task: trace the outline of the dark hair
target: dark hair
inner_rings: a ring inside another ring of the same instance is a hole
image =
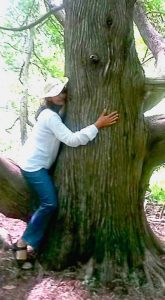
[[[60,105],[57,105],[53,103],[50,99],[51,99],[51,97],[47,97],[45,98],[44,99],[44,104],[40,105],[40,106],[37,111],[35,115],[35,119],[37,122],[38,117],[43,110],[47,108],[48,108],[57,113],[59,113],[59,111],[61,107]],[[67,86],[64,86],[63,90],[59,93],[67,93]]]
[[[67,93],[68,89],[67,90],[67,86],[64,86],[63,91],[62,89],[61,93]]]
[[[45,98],[44,101],[45,103],[41,105],[40,106],[37,111],[35,115],[35,119],[37,122],[38,117],[43,110],[48,108],[57,113],[58,113],[61,107],[60,105],[57,105],[50,101],[50,98]]]

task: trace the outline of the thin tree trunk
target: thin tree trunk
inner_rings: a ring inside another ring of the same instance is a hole
[[[22,92],[23,94],[20,101],[20,122],[21,140],[23,145],[27,138],[27,128],[28,112],[27,108],[28,96],[28,90],[29,74],[29,70],[30,62],[32,54],[33,48],[33,31],[31,28],[29,31],[29,34],[27,42],[27,54],[24,62],[23,69],[23,77],[22,75],[23,83],[23,90]]]
[[[137,1],[135,5],[134,16],[134,20],[144,41],[147,46],[151,51],[156,61],[155,76],[160,77],[165,77],[165,41],[163,37],[158,33],[154,27],[150,22],[147,17],[144,6],[143,5],[141,1]]]

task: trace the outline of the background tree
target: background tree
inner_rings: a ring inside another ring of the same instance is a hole
[[[20,93],[21,94],[19,108],[16,110],[20,121],[21,137],[22,144],[24,143],[27,137],[27,124],[32,126],[32,124],[28,117],[28,108],[32,99],[30,96],[30,78],[35,76],[42,77],[46,80],[48,76],[63,76],[63,59],[64,55],[63,36],[63,29],[57,20],[51,17],[51,13],[46,11],[43,1],[34,0],[30,1],[12,1],[12,5],[9,8],[4,26],[7,26],[7,28],[16,27],[17,30],[1,31],[1,36],[3,43],[0,47],[1,54],[9,69],[17,73],[18,79],[21,84]],[[40,15],[44,12],[46,13],[40,19]],[[33,25],[28,28],[28,24],[32,22]],[[37,19],[37,22],[33,21]],[[32,109],[30,106],[30,112]]]
[[[71,129],[75,130],[93,122],[105,106],[111,111],[118,110],[120,114],[120,123],[111,129],[103,130],[94,142],[85,147],[74,149],[63,147],[56,166],[55,177],[59,190],[60,207],[57,222],[54,221],[48,234],[43,253],[43,258],[51,268],[60,269],[79,262],[85,263],[90,260],[90,275],[94,275],[105,284],[117,279],[124,281],[131,278],[136,285],[146,284],[150,287],[153,295],[158,285],[163,295],[165,275],[164,266],[160,259],[159,254],[163,253],[164,249],[149,227],[146,220],[143,207],[144,194],[153,168],[164,161],[165,131],[165,115],[153,118],[144,118],[144,105],[154,98],[154,94],[164,85],[164,80],[146,81],[136,53],[133,32],[133,15],[135,1],[101,0],[95,1],[81,0],[73,1],[64,1],[66,14],[65,27],[66,74],[70,79],[69,96],[72,100],[68,105],[66,123]],[[1,160],[1,191],[6,191],[9,185],[13,187],[13,182],[18,182],[14,185],[16,190],[20,183],[20,177],[9,177],[9,162]],[[6,209],[8,201],[0,206],[3,212],[13,213],[21,215],[19,208]],[[21,195],[25,192],[23,188]]]
[[[159,25],[159,21],[156,27],[151,23],[150,19],[153,21],[155,18],[153,17],[148,20],[147,13],[143,4],[139,1],[135,4],[134,17],[134,19],[142,37],[148,48],[152,53],[154,58],[155,58],[155,73],[157,77],[161,77],[164,76],[165,72],[165,40],[163,37],[156,29],[160,30],[163,34],[163,31]],[[162,24],[164,22],[163,13],[161,15],[160,6],[160,2],[162,1],[156,2],[155,0],[155,3],[159,3],[159,5],[157,11],[155,11],[156,14],[160,14],[162,20]],[[153,10],[153,13],[151,8],[151,12],[153,16],[154,12]]]

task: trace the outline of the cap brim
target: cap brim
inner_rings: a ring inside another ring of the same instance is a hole
[[[68,79],[69,78],[65,77],[63,82],[61,82],[61,84],[56,85],[47,93],[43,94],[41,98],[45,98],[52,97],[59,95],[67,84],[68,83]]]

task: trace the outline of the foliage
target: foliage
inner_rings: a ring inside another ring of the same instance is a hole
[[[144,2],[147,12],[147,16],[153,25],[159,33],[161,33],[162,36],[165,36],[165,29],[164,25],[165,21],[165,4],[164,0],[151,0],[149,1],[145,0]]]
[[[29,120],[34,124],[34,115],[39,105],[39,101],[36,101],[36,97],[39,97],[40,93],[40,87],[48,77],[62,77],[64,72],[64,52],[63,29],[54,16],[51,16],[43,22],[38,24],[31,32],[31,37],[33,37],[33,52],[30,61],[29,71],[28,78],[29,76],[28,85],[28,101],[27,105],[28,109]],[[28,47],[29,43],[30,31],[29,29],[20,32],[0,30],[0,37],[3,42],[0,46],[0,53],[5,66],[4,69],[7,71],[11,70],[17,76],[16,84],[16,88],[12,96],[12,99],[8,101],[7,108],[15,112],[19,117],[20,105],[19,101],[24,90],[23,81],[23,72],[29,49]],[[47,12],[46,8],[43,0],[28,0],[24,1],[20,0],[10,0],[8,10],[4,19],[2,26],[10,28],[18,28],[32,23],[37,20]],[[36,85],[36,89],[34,94],[34,85]]]
[[[37,25],[34,30],[34,50],[33,55],[31,61],[31,72],[35,73],[36,75],[41,74],[46,79],[48,75],[55,76],[62,76],[64,67],[64,56],[63,33],[63,28],[52,15],[48,20],[43,23]],[[6,68],[18,73],[19,77],[21,73],[21,69],[23,66],[27,52],[26,45],[28,37],[29,30],[17,32],[7,31],[8,32],[0,30],[0,35],[2,41],[3,39],[3,44],[0,45],[0,52],[6,64]],[[7,27],[21,27],[25,25],[29,24],[39,19],[39,17],[45,14],[46,10],[42,0],[28,0],[24,1],[18,0],[12,1],[10,3],[8,11],[5,19],[5,23],[0,25]],[[61,64],[59,64],[59,60],[61,60]]]
[[[165,29],[164,25],[165,21],[165,4],[164,0],[149,0],[151,1],[144,0],[143,3],[144,4],[147,16],[150,22],[154,27],[160,34],[162,37],[165,36]],[[136,47],[139,59],[142,64],[144,68],[150,66],[150,63],[152,66],[152,61],[153,55],[144,42],[143,39],[140,34],[135,25],[134,27],[134,31]]]
[[[162,203],[165,204],[165,189],[162,188],[156,183],[152,186],[151,191],[151,198],[152,200],[156,200],[158,203]]]
[[[157,167],[151,178],[150,185],[150,191],[151,193],[150,200],[155,200],[161,203],[165,204],[165,166],[164,164],[161,166]]]

